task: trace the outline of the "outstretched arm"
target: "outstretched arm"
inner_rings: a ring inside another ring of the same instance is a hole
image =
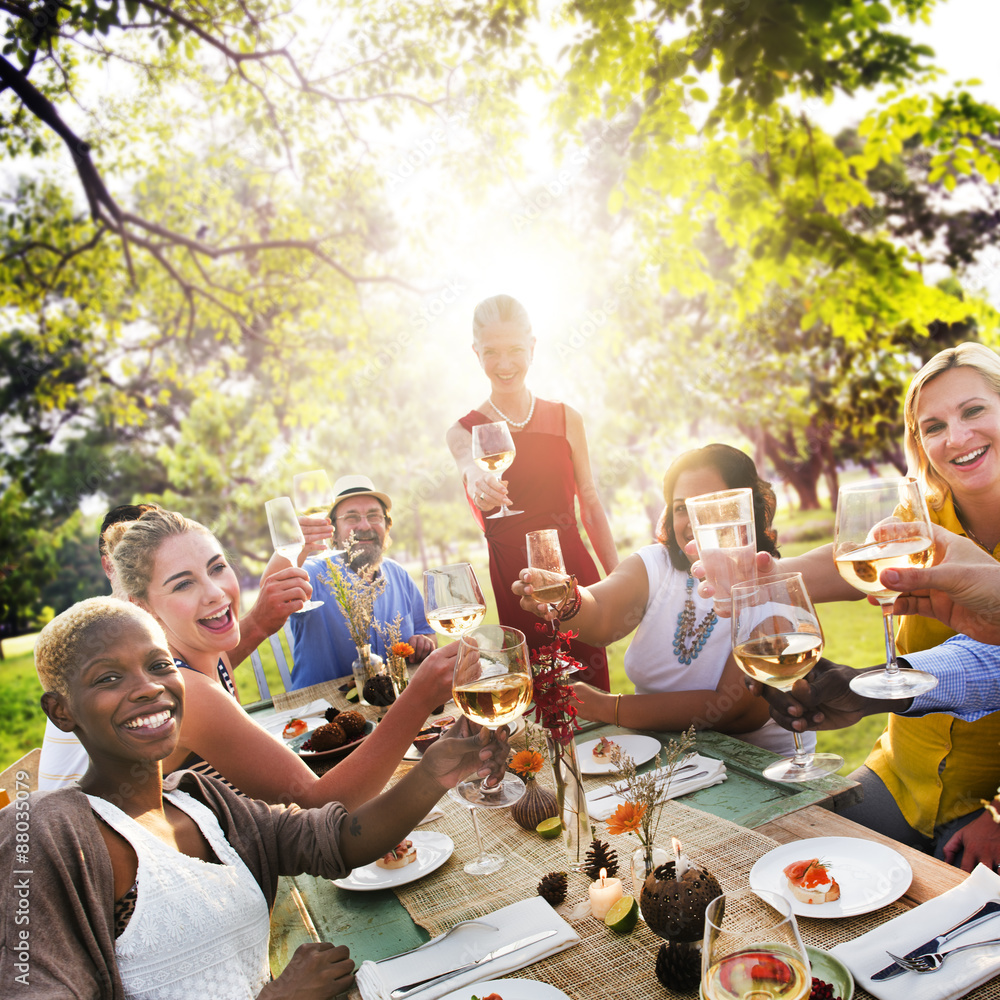
[[[290,614],[298,611],[309,598],[312,590],[308,575],[304,570],[287,565],[262,578],[257,599],[251,611],[240,617],[240,642],[228,655],[231,666],[235,667],[250,655],[263,641],[282,627]]]

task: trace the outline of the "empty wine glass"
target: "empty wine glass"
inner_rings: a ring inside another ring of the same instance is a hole
[[[789,900],[781,895],[745,888],[715,897],[706,908],[702,958],[702,992],[706,1000],[804,1000],[810,995],[812,984],[810,965]]]
[[[514,442],[506,420],[493,423],[476,425],[472,429],[472,454],[475,464],[484,471],[500,474],[512,464],[516,454]],[[490,519],[520,514],[524,512],[501,505],[500,510],[494,514],[487,515]]]
[[[533,686],[528,650],[523,632],[506,626],[487,625],[461,637],[454,671],[453,697],[460,711],[474,723],[493,729],[514,721],[522,715],[531,701]],[[497,870],[505,862],[502,856],[484,852],[475,811],[477,807],[504,808],[511,806],[523,796],[525,789],[523,781],[508,772],[498,785],[488,786],[478,777],[458,784],[449,794],[470,808],[476,836],[478,855],[464,867],[469,874],[484,874]]]
[[[335,498],[327,473],[321,469],[293,475],[293,496],[298,514],[302,516],[315,517],[330,517]],[[333,550],[330,539],[322,540],[322,549],[311,554],[315,557],[324,559],[332,556]]]
[[[424,571],[424,605],[426,618],[433,629],[440,634],[453,639],[475,629],[482,621],[486,612],[485,599],[471,564],[463,562]]]
[[[933,532],[925,498],[918,482],[910,477],[870,481],[840,487],[835,521],[834,558],[838,572],[852,586],[877,600],[882,610],[887,664],[883,670],[863,673],[851,680],[851,689],[869,698],[910,698],[929,690],[937,684],[937,678],[926,672],[913,669],[900,670],[896,656],[892,609],[898,592],[886,588],[879,579],[884,569],[922,568],[932,564],[934,553]]]
[[[764,580],[732,587],[732,632],[734,657],[741,670],[751,678],[781,690],[787,690],[814,667],[822,654],[824,642],[821,628],[801,575],[796,573],[769,577]],[[802,746],[798,733],[793,731],[796,755],[773,762],[763,770],[765,777],[778,781],[805,781],[831,773],[843,766],[845,760],[837,754],[806,752]]]
[[[280,497],[266,501],[265,508],[273,546],[276,553],[288,559],[293,565],[297,565],[298,557],[304,545],[304,535],[298,522],[290,497]],[[322,600],[308,600],[297,613],[303,613],[323,605]]]
[[[713,585],[715,592],[713,603],[717,613],[728,614],[731,607],[730,591],[733,585],[754,579],[756,546],[753,506],[753,491],[749,488],[738,488],[687,498],[685,505],[692,527],[699,557],[705,569],[707,580]]]

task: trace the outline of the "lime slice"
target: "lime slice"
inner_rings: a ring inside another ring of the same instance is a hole
[[[544,839],[554,839],[559,836],[562,829],[562,823],[560,817],[550,817],[539,823],[536,827],[536,832]]]
[[[616,933],[624,934],[633,930],[637,924],[639,913],[638,902],[633,896],[625,896],[615,902],[607,914],[604,921],[606,926]]]
[[[345,699],[350,702],[355,703],[359,701],[359,695],[356,687],[352,687],[345,695]]]

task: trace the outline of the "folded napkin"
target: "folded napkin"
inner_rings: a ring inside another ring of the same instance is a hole
[[[874,981],[869,977],[891,963],[887,949],[898,955],[904,955],[962,921],[989,900],[1000,898],[1000,876],[980,863],[963,883],[930,901],[924,903],[854,940],[837,946],[831,950],[851,971],[858,985],[882,1000],[955,1000],[1000,972],[1000,946],[972,949],[949,958],[941,970],[933,974],[904,973],[891,979]],[[947,942],[941,950],[946,951],[965,944],[1000,938],[1000,915]]]
[[[411,995],[412,1000],[431,1000],[482,980],[494,979],[567,949],[580,941],[579,935],[540,897],[536,896],[477,918],[496,927],[497,931],[474,925],[462,926],[445,939],[443,934],[422,948],[379,963],[365,961],[357,972],[356,983],[364,1000],[388,1000],[392,990],[440,973],[444,973],[473,961],[504,945],[545,930],[556,930],[554,936],[453,977]]]
[[[429,812],[426,816],[417,823],[417,827],[437,820],[441,818],[445,815],[443,810],[435,806]]]
[[[307,704],[295,709],[288,709],[279,711],[262,719],[254,719],[265,729],[273,735],[280,737],[284,726],[292,719],[299,718],[303,719],[313,716],[320,716],[332,705],[325,699],[319,698]]]
[[[727,778],[725,764],[721,761],[705,757],[696,753],[686,758],[683,762],[684,771],[677,769],[666,790],[666,797],[672,799],[723,782]],[[599,787],[587,794],[588,812],[593,819],[601,821],[606,820],[625,799],[619,794],[607,794],[622,787],[620,781]],[[666,775],[666,767],[649,773],[660,775]]]

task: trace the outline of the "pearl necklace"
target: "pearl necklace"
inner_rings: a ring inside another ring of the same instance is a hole
[[[516,429],[523,429],[531,420],[535,409],[536,399],[529,390],[529,396],[531,400],[530,407],[526,418],[520,422],[514,420],[501,411],[492,400],[492,394],[489,400],[490,405],[501,418]]]

